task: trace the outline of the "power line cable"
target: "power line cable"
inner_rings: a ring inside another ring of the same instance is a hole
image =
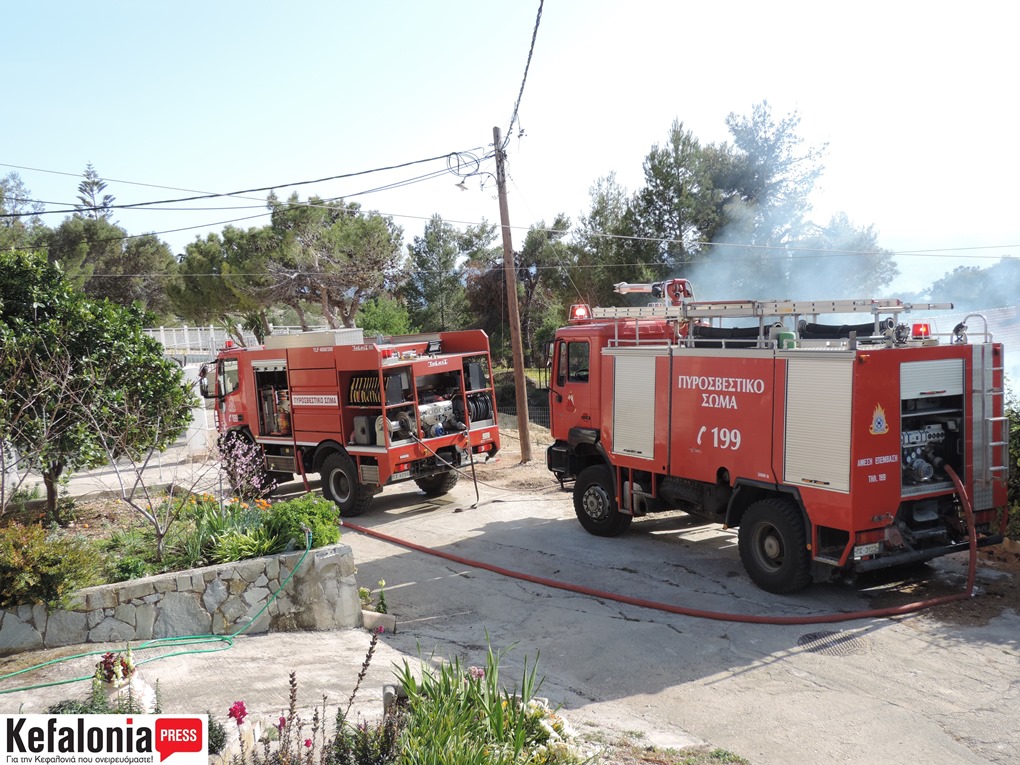
[[[518,95],[506,133],[499,149],[505,151],[511,136],[514,124],[518,122],[518,113],[528,75],[543,11],[544,0],[539,0],[539,4],[524,73]]]
[[[381,172],[389,171],[440,160],[450,161],[451,157],[464,153],[471,153],[474,149],[467,152],[450,152],[432,157],[376,168],[314,179],[305,180],[221,193],[199,192],[193,196],[126,204],[97,207],[96,209],[108,210],[133,209],[165,204],[169,204],[225,197],[242,197],[247,194],[258,193],[297,186],[309,185],[350,178]],[[66,213],[81,212],[76,208],[71,210],[42,211],[37,214]],[[0,213],[1,218],[22,217],[23,213]],[[118,181],[111,179],[102,180],[113,183],[132,183],[125,181]],[[67,176],[68,173],[40,170],[40,172],[50,172]],[[4,163],[0,163],[0,166],[13,167],[21,167]]]

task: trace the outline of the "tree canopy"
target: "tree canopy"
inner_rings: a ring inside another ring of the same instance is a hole
[[[105,465],[109,455],[99,443],[115,444],[115,453],[137,459],[139,455],[165,448],[187,427],[194,398],[183,378],[183,370],[164,356],[162,346],[143,332],[144,316],[140,308],[120,306],[108,300],[94,300],[65,284],[56,268],[40,256],[22,252],[0,252],[0,385],[0,439],[15,446],[23,461],[19,468],[37,470],[44,478],[50,515],[56,517],[56,482],[64,471]]]

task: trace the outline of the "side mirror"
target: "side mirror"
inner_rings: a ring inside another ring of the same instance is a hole
[[[208,370],[207,365],[203,365],[200,369],[198,379],[200,395],[206,399],[211,398],[208,388],[208,379],[207,374]]]

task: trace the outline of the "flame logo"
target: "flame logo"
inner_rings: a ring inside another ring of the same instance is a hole
[[[889,433],[889,427],[883,407],[880,404],[876,406],[873,414],[872,423],[869,430],[872,435],[879,435]]]

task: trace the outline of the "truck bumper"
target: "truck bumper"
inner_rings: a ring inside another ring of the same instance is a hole
[[[852,562],[849,567],[854,571],[861,572],[871,571],[894,566],[926,561],[949,554],[969,550],[969,542],[959,542],[954,544],[892,554],[866,560]],[[976,541],[979,548],[1001,543],[1003,539],[1002,535],[997,534],[981,537]]]

